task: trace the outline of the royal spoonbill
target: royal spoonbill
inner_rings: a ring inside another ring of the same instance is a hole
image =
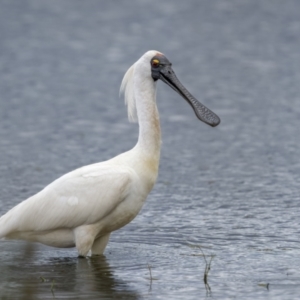
[[[156,82],[160,79],[181,95],[192,107],[196,115],[200,120],[213,127],[220,123],[219,117],[195,99],[180,82],[177,78],[168,59],[161,53],[157,51],[148,51],[136,62],[129,69],[124,76],[120,91],[124,93],[130,119],[139,121],[139,133],[137,145],[130,150],[106,161],[82,167],[64,175],[47,186],[40,192],[17,205],[0,218],[0,238],[9,239],[19,239],[61,248],[76,247],[80,256],[86,256],[91,249],[92,255],[98,255],[103,253],[110,237],[110,233],[122,227],[134,219],[142,207],[157,178],[160,155],[161,135],[158,110],[156,104]]]

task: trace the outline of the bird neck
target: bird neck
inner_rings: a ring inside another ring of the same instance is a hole
[[[137,114],[138,118],[139,126],[139,136],[137,146],[145,155],[152,159],[156,159],[158,164],[159,159],[160,155],[161,137],[161,132],[160,127],[159,116],[156,103],[156,85],[152,78],[144,78],[141,76],[135,76],[135,87],[134,94],[136,101]]]

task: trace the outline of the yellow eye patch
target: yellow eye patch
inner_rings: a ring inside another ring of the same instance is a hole
[[[154,64],[159,64],[159,60],[155,59],[153,61]]]

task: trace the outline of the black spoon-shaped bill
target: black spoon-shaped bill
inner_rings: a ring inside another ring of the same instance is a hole
[[[202,104],[192,95],[189,92],[181,83],[175,74],[170,64],[164,65],[164,67],[160,69],[160,75],[159,79],[160,79],[167,84],[178,93],[190,104],[199,120],[200,120],[209,125],[213,127],[217,126],[220,122],[220,118],[213,112]]]

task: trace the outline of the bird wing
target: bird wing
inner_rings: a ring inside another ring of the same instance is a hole
[[[63,176],[56,180],[46,187],[40,192],[24,201],[12,209],[0,219],[0,224],[4,224],[1,219],[3,219],[7,234],[13,231],[40,231],[51,230],[59,228],[74,228],[81,225],[94,223],[100,220],[107,215],[124,200],[131,190],[132,182],[137,175],[131,168],[124,166],[118,166],[107,164],[95,164],[78,169]]]

